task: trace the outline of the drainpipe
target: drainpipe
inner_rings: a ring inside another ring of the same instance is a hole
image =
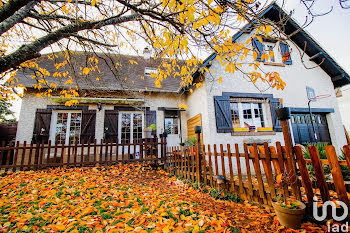
[[[313,117],[310,105],[311,104],[311,100],[308,101],[308,106],[311,122],[313,131],[316,142],[317,144],[318,140],[318,139],[314,124],[313,119]]]

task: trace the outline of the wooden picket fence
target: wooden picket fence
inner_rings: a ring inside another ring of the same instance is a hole
[[[218,188],[217,175],[225,177],[225,182],[224,189],[238,195],[242,199],[267,205],[271,205],[271,202],[277,195],[292,196],[307,203],[311,204],[315,195],[320,196],[323,202],[333,199],[338,199],[349,205],[349,203],[346,186],[341,172],[340,165],[346,166],[350,169],[350,146],[344,146],[344,152],[346,156],[346,160],[338,160],[334,147],[330,146],[326,146],[327,160],[321,160],[316,147],[312,145],[308,147],[311,159],[305,159],[301,146],[295,146],[289,153],[286,148],[278,141],[274,147],[265,142],[262,147],[255,144],[249,146],[244,143],[242,152],[239,150],[240,146],[236,143],[231,151],[231,145],[227,144],[224,150],[224,145],[203,145],[200,147],[172,147],[170,150],[170,155],[167,160],[169,172],[173,174],[184,178],[203,183],[212,187]],[[279,187],[275,182],[277,174],[285,174],[288,178],[288,182],[284,182],[283,187]],[[332,181],[327,182],[325,176],[322,165],[329,165],[331,169]],[[310,176],[307,169],[307,164],[311,164],[315,173],[315,181]],[[337,195],[329,194],[333,188]]]
[[[166,138],[153,138],[151,139],[144,139],[137,143],[115,143],[116,140],[109,140],[97,142],[97,140],[72,144],[52,144],[50,140],[46,145],[44,142],[35,144],[32,141],[29,145],[25,140],[23,144],[18,143],[20,142],[12,143],[2,142],[0,148],[0,171],[4,171],[13,170],[13,171],[35,169],[41,169],[50,167],[67,166],[65,167],[84,166],[111,165],[118,163],[126,163],[135,162],[164,164],[166,157]]]

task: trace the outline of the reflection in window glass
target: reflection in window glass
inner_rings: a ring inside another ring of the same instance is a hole
[[[70,130],[69,141],[74,144],[75,143],[77,142],[78,144],[80,141],[81,123],[81,113],[71,113],[70,124]]]
[[[131,126],[130,128],[131,122],[131,113],[122,113],[121,118],[121,142],[124,143],[128,143],[130,142],[130,138]]]
[[[139,143],[142,138],[142,114],[140,113],[134,113],[133,116],[133,142],[135,143]]]
[[[256,127],[263,127],[265,126],[263,114],[262,107],[262,103],[254,103],[253,102],[252,107],[254,111],[254,123]]]
[[[240,127],[239,112],[238,103],[230,103],[231,107],[231,113],[232,117],[233,127]]]
[[[122,112],[124,113],[120,113],[120,129],[119,127],[120,142],[125,144],[134,143],[140,143],[143,136],[143,115],[142,113],[132,112]]]
[[[244,127],[248,127],[254,125],[252,116],[251,107],[251,103],[242,103],[243,118],[244,126]]]
[[[55,142],[56,144],[60,144],[65,143],[67,130],[68,113],[57,113],[57,117],[56,132]]]
[[[81,113],[71,112],[58,112],[57,115],[56,127],[55,138],[55,143],[58,144],[68,144],[69,142],[73,144],[78,143],[80,143],[81,125],[81,121],[82,117]]]
[[[270,57],[270,52],[274,52],[274,46],[275,48],[274,44],[266,44],[265,54],[266,52],[269,56],[269,58],[271,62],[275,62],[275,57],[273,56],[274,57]]]
[[[169,134],[178,134],[178,118],[165,118],[165,131]]]
[[[232,102],[230,103],[231,111],[231,115],[232,119],[233,127],[245,127],[245,128],[250,126],[261,127],[266,127],[265,125],[263,109],[263,103],[248,103]],[[243,124],[242,125],[239,123],[243,122]]]

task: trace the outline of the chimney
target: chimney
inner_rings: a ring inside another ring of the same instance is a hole
[[[143,51],[143,55],[145,60],[147,60],[151,58],[151,52],[149,48],[147,47],[145,47]]]

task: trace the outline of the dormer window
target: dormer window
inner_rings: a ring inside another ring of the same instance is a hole
[[[269,42],[265,42],[264,41],[265,51],[264,53],[269,55],[269,61],[271,62],[275,62],[275,55],[277,54],[276,52],[278,51],[275,51],[276,44],[274,43]],[[274,56],[270,56],[270,52],[273,52]]]
[[[252,40],[252,44],[254,52],[257,54],[256,60],[262,62],[266,64],[279,64],[292,65],[291,51],[289,46],[286,42],[274,40],[272,39],[264,39],[263,43],[261,43],[255,36]],[[270,55],[271,50],[275,54],[272,58]],[[266,54],[269,55],[269,56],[264,55]]]
[[[158,70],[159,69],[155,68],[146,67],[144,72],[144,76],[146,77],[150,77],[152,73],[153,74],[158,74]]]

